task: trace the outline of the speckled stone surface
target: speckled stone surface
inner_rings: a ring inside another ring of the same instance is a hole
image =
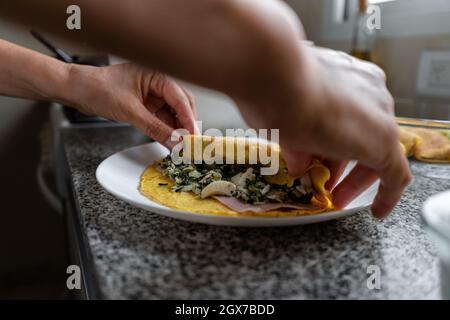
[[[390,217],[380,222],[372,218],[369,212],[365,211],[345,219],[312,225],[293,227],[253,229],[209,226],[174,220],[136,208],[110,195],[99,186],[95,178],[95,170],[102,160],[114,153],[146,141],[142,135],[130,128],[68,129],[64,134],[64,145],[81,214],[83,228],[89,243],[87,250],[91,251],[100,289],[105,298],[172,299],[407,299],[426,299],[439,297],[438,261],[436,252],[421,224],[419,215],[422,203],[431,195],[450,188],[450,180],[425,177],[434,170],[426,164],[412,163],[415,179]],[[371,290],[366,287],[368,265],[377,265],[381,271],[381,290]],[[450,176],[450,166],[438,166],[440,170]]]

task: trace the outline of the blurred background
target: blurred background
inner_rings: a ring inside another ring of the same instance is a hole
[[[398,116],[449,120],[450,64],[450,0],[403,0],[381,1],[337,0],[285,0],[302,19],[309,40],[318,45],[345,51],[377,63],[387,72],[388,86],[396,100],[396,111]],[[49,135],[49,104],[33,102],[10,98],[0,97],[0,177],[3,182],[0,188],[3,202],[0,229],[0,298],[66,298],[64,289],[67,263],[67,249],[64,222],[58,208],[47,189],[52,188],[52,179],[45,178],[52,170],[48,150],[54,138]],[[223,95],[188,84],[197,97],[200,118],[208,128],[241,127],[245,125],[232,101]],[[31,35],[27,29],[0,20],[0,38],[48,54],[52,54]],[[65,51],[82,55],[98,55],[82,43],[71,44],[61,39],[51,39]],[[366,20],[370,17],[366,10],[371,5],[377,5],[380,11],[381,30],[366,30]]]

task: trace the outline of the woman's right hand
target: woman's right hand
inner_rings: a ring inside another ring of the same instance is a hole
[[[393,98],[386,88],[384,71],[373,64],[356,59],[342,52],[302,45],[303,57],[302,67],[297,74],[298,89],[289,97],[283,97],[282,104],[277,110],[266,109],[257,116],[251,111],[243,112],[252,115],[245,117],[251,126],[262,128],[280,128],[280,141],[290,174],[296,176],[301,175],[309,165],[313,157],[322,157],[331,169],[332,177],[327,187],[333,190],[334,201],[337,206],[343,207],[372,184],[378,177],[382,181],[372,208],[373,214],[377,217],[382,218],[388,215],[400,198],[411,177],[407,161],[400,149],[398,131],[395,120]],[[349,160],[357,160],[358,164],[344,180],[334,188],[336,183]]]

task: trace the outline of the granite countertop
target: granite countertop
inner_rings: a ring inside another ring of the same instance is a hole
[[[431,195],[450,188],[450,180],[426,177],[427,173],[441,171],[437,176],[450,175],[450,166],[443,165],[433,169],[427,164],[412,162],[414,180],[391,215],[383,221],[376,221],[367,211],[339,220],[319,224],[293,227],[251,229],[202,225],[171,219],[136,208],[110,195],[95,180],[95,170],[102,160],[114,153],[149,140],[132,128],[66,129],[63,133],[63,141],[81,221],[81,230],[86,240],[83,246],[91,255],[93,272],[103,298],[176,299],[398,299],[439,298],[438,259],[434,248],[421,224],[419,215],[422,203]],[[367,285],[368,265],[377,265],[381,271],[381,290],[368,290]]]

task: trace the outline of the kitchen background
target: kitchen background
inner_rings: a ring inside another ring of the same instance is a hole
[[[2,221],[0,228],[0,298],[52,297],[64,298],[65,269],[67,262],[63,219],[46,201],[39,188],[36,170],[40,161],[42,147],[39,137],[44,134],[49,115],[48,104],[0,97],[0,170],[2,202]],[[441,49],[450,50],[450,13],[448,0],[395,0],[381,3],[382,30],[378,33],[374,50],[374,59],[387,73],[389,87],[396,99],[397,115],[419,117],[423,116],[446,120],[450,119],[449,106],[443,98],[421,99],[416,93],[417,68],[422,51],[426,49]],[[349,52],[351,47],[352,21],[350,12],[357,1],[351,0],[285,0],[302,19],[309,39],[319,45]],[[200,118],[209,127],[239,127],[244,125],[233,103],[226,97],[211,91],[191,86],[197,97]],[[0,20],[0,38],[48,54],[47,50],[31,36],[26,28]],[[52,39],[61,47],[70,52],[82,55],[95,53],[82,44],[70,44],[61,39]],[[227,116],[214,117],[219,113]]]

